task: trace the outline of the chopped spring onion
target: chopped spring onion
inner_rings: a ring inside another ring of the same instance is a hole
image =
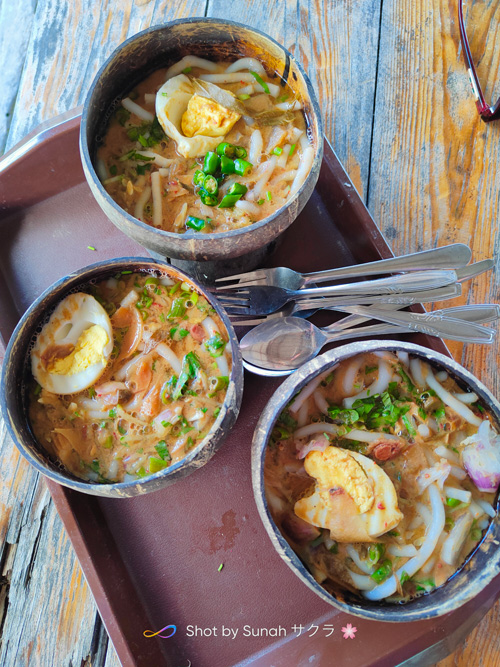
[[[270,92],[269,88],[267,84],[257,72],[251,71],[250,73],[255,79],[263,89],[266,94],[270,94]]]

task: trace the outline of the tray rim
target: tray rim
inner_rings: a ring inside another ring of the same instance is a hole
[[[121,662],[124,667],[135,667],[140,664],[166,665],[170,664],[161,644],[158,640],[147,642],[152,651],[147,656],[143,650],[139,662],[133,652],[130,639],[117,619],[120,615],[115,600],[109,596],[92,558],[88,540],[85,536],[82,526],[74,512],[71,499],[72,495],[81,496],[82,500],[97,500],[91,496],[80,494],[43,477],[64,526],[67,531],[76,556],[93,595],[103,623]],[[73,131],[80,125],[82,107],[76,107],[43,122],[0,157],[0,176],[22,159],[28,156],[47,141],[63,133]],[[338,181],[347,198],[371,220],[372,244],[382,258],[394,256],[387,239],[374,220],[327,138],[324,137],[325,148],[323,160],[332,172],[340,172],[342,179]],[[451,647],[449,635],[405,659],[399,665],[417,665],[420,658],[432,654],[432,661],[447,656],[464,637],[458,637]],[[137,595],[136,588],[132,586],[136,599],[136,608],[142,610],[142,618],[148,618],[147,609]],[[452,357],[448,349],[441,339],[432,339],[436,343],[432,347]],[[261,650],[251,656],[254,660],[259,658]],[[424,306],[416,306],[416,311],[425,312]],[[444,650],[437,657],[436,653],[442,645]],[[237,667],[248,664],[245,658],[244,663],[239,663]],[[0,347],[7,344],[0,338]],[[373,664],[378,663],[376,657]],[[149,662],[143,663],[143,658]]]

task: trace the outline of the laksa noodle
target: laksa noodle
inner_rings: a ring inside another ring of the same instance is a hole
[[[461,389],[445,371],[438,372],[422,360],[402,352],[366,353],[346,360],[310,382],[282,412],[273,431],[265,459],[266,498],[276,524],[319,583],[332,594],[345,587],[371,601],[403,602],[439,587],[458,570],[480,541],[496,511],[493,506],[500,482],[500,438],[491,417],[472,392]]]
[[[171,67],[156,71],[130,92],[113,115],[103,142],[98,151],[97,172],[106,190],[119,205],[134,217],[156,228],[170,232],[225,232],[244,227],[266,218],[282,206],[300,189],[309,173],[314,157],[314,149],[308,137],[301,103],[288,85],[277,85],[282,80],[270,78],[259,60],[244,57],[232,63],[214,62],[193,56],[187,56]]]
[[[231,355],[227,332],[222,322],[207,300],[187,283],[176,282],[166,275],[123,271],[109,279],[90,286],[87,291],[70,294],[56,308],[34,342],[31,353],[31,369],[36,382],[29,394],[29,417],[34,434],[43,447],[68,470],[81,479],[102,483],[132,481],[167,468],[181,459],[204,439],[216,420],[226,395],[231,368]]]

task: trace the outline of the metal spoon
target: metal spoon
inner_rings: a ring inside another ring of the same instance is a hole
[[[334,326],[321,329],[306,320],[292,317],[270,320],[260,325],[245,335],[240,343],[243,359],[250,364],[263,368],[275,370],[295,369],[315,357],[326,343],[351,338],[416,331],[420,330],[431,335],[442,336],[454,340],[485,343],[492,342],[495,331],[478,325],[477,321],[490,321],[499,317],[498,307],[481,307],[474,316],[475,306],[466,306],[453,309],[453,317],[446,317],[446,309],[435,315],[428,313],[423,315],[412,313],[398,313],[399,323],[374,325],[355,329],[339,330]],[[467,319],[460,319],[461,311]]]

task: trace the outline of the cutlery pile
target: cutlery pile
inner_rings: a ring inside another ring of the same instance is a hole
[[[240,342],[245,367],[261,375],[287,375],[318,354],[328,342],[387,334],[421,332],[453,340],[472,343],[492,343],[497,331],[482,324],[500,319],[500,306],[484,304],[452,308],[421,314],[400,310],[415,303],[430,303],[454,298],[461,294],[461,283],[492,269],[495,263],[490,259],[467,265],[471,258],[471,249],[463,244],[453,244],[444,247],[380,261],[306,274],[301,274],[285,267],[262,269],[217,280],[216,295],[236,326],[255,326]],[[318,310],[332,310],[348,314],[341,320],[321,329],[305,320]],[[337,281],[349,278],[363,278],[397,272],[394,276],[347,283]],[[332,286],[316,287],[317,283],[334,282]],[[369,320],[377,320],[385,324],[365,325]]]

